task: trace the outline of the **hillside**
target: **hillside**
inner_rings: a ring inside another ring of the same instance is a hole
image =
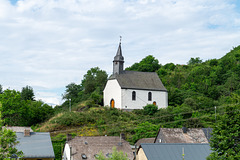
[[[75,136],[77,135],[82,136],[113,135],[117,136],[121,133],[125,134],[128,141],[133,144],[139,139],[145,137],[154,137],[160,127],[180,127],[184,126],[193,128],[196,127],[212,127],[224,113],[225,107],[239,103],[240,95],[240,45],[232,50],[223,57],[219,59],[213,59],[203,62],[199,57],[190,59],[187,65],[177,65],[170,63],[163,65],[159,64],[158,60],[152,56],[148,56],[138,63],[134,64],[126,70],[147,71],[153,71],[157,73],[168,90],[169,98],[169,107],[165,109],[161,109],[153,112],[146,108],[142,110],[136,110],[132,112],[126,112],[119,110],[100,106],[101,102],[99,94],[102,90],[104,85],[101,83],[96,83],[96,86],[91,88],[91,92],[88,92],[85,97],[83,96],[85,91],[84,88],[92,75],[91,73],[101,72],[101,77],[106,77],[103,71],[98,68],[92,69],[84,76],[85,78],[81,85],[71,84],[66,89],[65,96],[72,95],[76,95],[72,104],[72,112],[68,112],[68,101],[61,106],[56,107],[57,115],[52,118],[38,127],[37,130],[42,131],[49,131],[53,137],[53,143],[55,147],[55,152],[59,152],[60,148],[64,142],[66,133],[70,133]],[[101,82],[106,82],[106,79],[101,79]],[[101,86],[100,90],[97,86]],[[76,89],[71,90],[72,87]]]

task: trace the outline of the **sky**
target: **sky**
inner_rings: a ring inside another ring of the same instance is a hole
[[[214,58],[219,59],[233,48],[239,45],[240,35],[240,4],[239,0],[0,0],[0,83],[4,89],[13,89],[21,91],[22,87],[30,86],[33,88],[36,100],[41,100],[46,103],[58,105],[63,103],[62,97],[68,84],[73,83],[80,84],[83,77],[90,68],[97,67],[105,71],[110,75],[112,72],[112,62],[118,48],[120,36],[122,36],[122,50],[125,61],[124,66],[128,67],[149,55],[153,55],[158,60],[160,64],[172,63],[177,64],[187,64],[190,58],[200,57],[203,61]]]

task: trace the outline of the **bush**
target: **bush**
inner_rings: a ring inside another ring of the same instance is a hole
[[[157,112],[158,108],[157,106],[152,104],[149,104],[143,107],[144,113],[146,115],[152,115]]]

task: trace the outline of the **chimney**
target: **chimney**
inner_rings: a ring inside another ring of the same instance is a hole
[[[187,133],[187,127],[182,127],[183,133]]]
[[[125,134],[123,133],[121,133],[121,138],[124,140],[126,140]]]
[[[72,135],[71,134],[67,134],[66,141],[68,141],[72,140]]]
[[[24,137],[29,137],[30,135],[30,129],[24,129]]]

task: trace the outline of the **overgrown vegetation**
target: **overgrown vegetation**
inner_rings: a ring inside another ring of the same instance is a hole
[[[204,62],[198,57],[190,59],[187,65],[182,65],[170,63],[164,65],[160,64],[158,60],[151,55],[147,56],[139,62],[127,68],[127,70],[131,70],[157,73],[168,91],[169,105],[167,108],[157,110],[155,106],[151,105],[147,105],[141,110],[135,110],[131,112],[125,112],[120,110],[102,107],[103,100],[102,93],[107,80],[108,75],[102,70],[97,67],[89,69],[80,84],[71,83],[66,86],[66,92],[62,95],[66,102],[59,106],[53,108],[56,116],[38,127],[38,131],[50,131],[53,139],[54,152],[58,154],[55,156],[61,158],[62,145],[65,143],[65,133],[71,133],[78,136],[105,135],[119,136],[121,133],[125,133],[127,141],[133,144],[140,138],[155,137],[158,131],[159,127],[174,128],[178,128],[183,126],[191,128],[210,127],[214,127],[217,122],[221,121],[226,109],[230,106],[239,104],[240,98],[240,46],[236,47],[220,59],[216,59],[208,60]],[[13,90],[7,90],[3,91],[0,85],[0,98],[5,108],[3,114],[7,124],[16,125],[16,124],[29,125],[30,119],[32,124],[36,124],[44,121],[54,114],[50,108],[43,103],[32,100],[23,96],[18,92]],[[69,112],[69,106],[71,102],[72,112]],[[27,87],[27,91],[32,88]],[[25,119],[22,117],[30,117]]]

